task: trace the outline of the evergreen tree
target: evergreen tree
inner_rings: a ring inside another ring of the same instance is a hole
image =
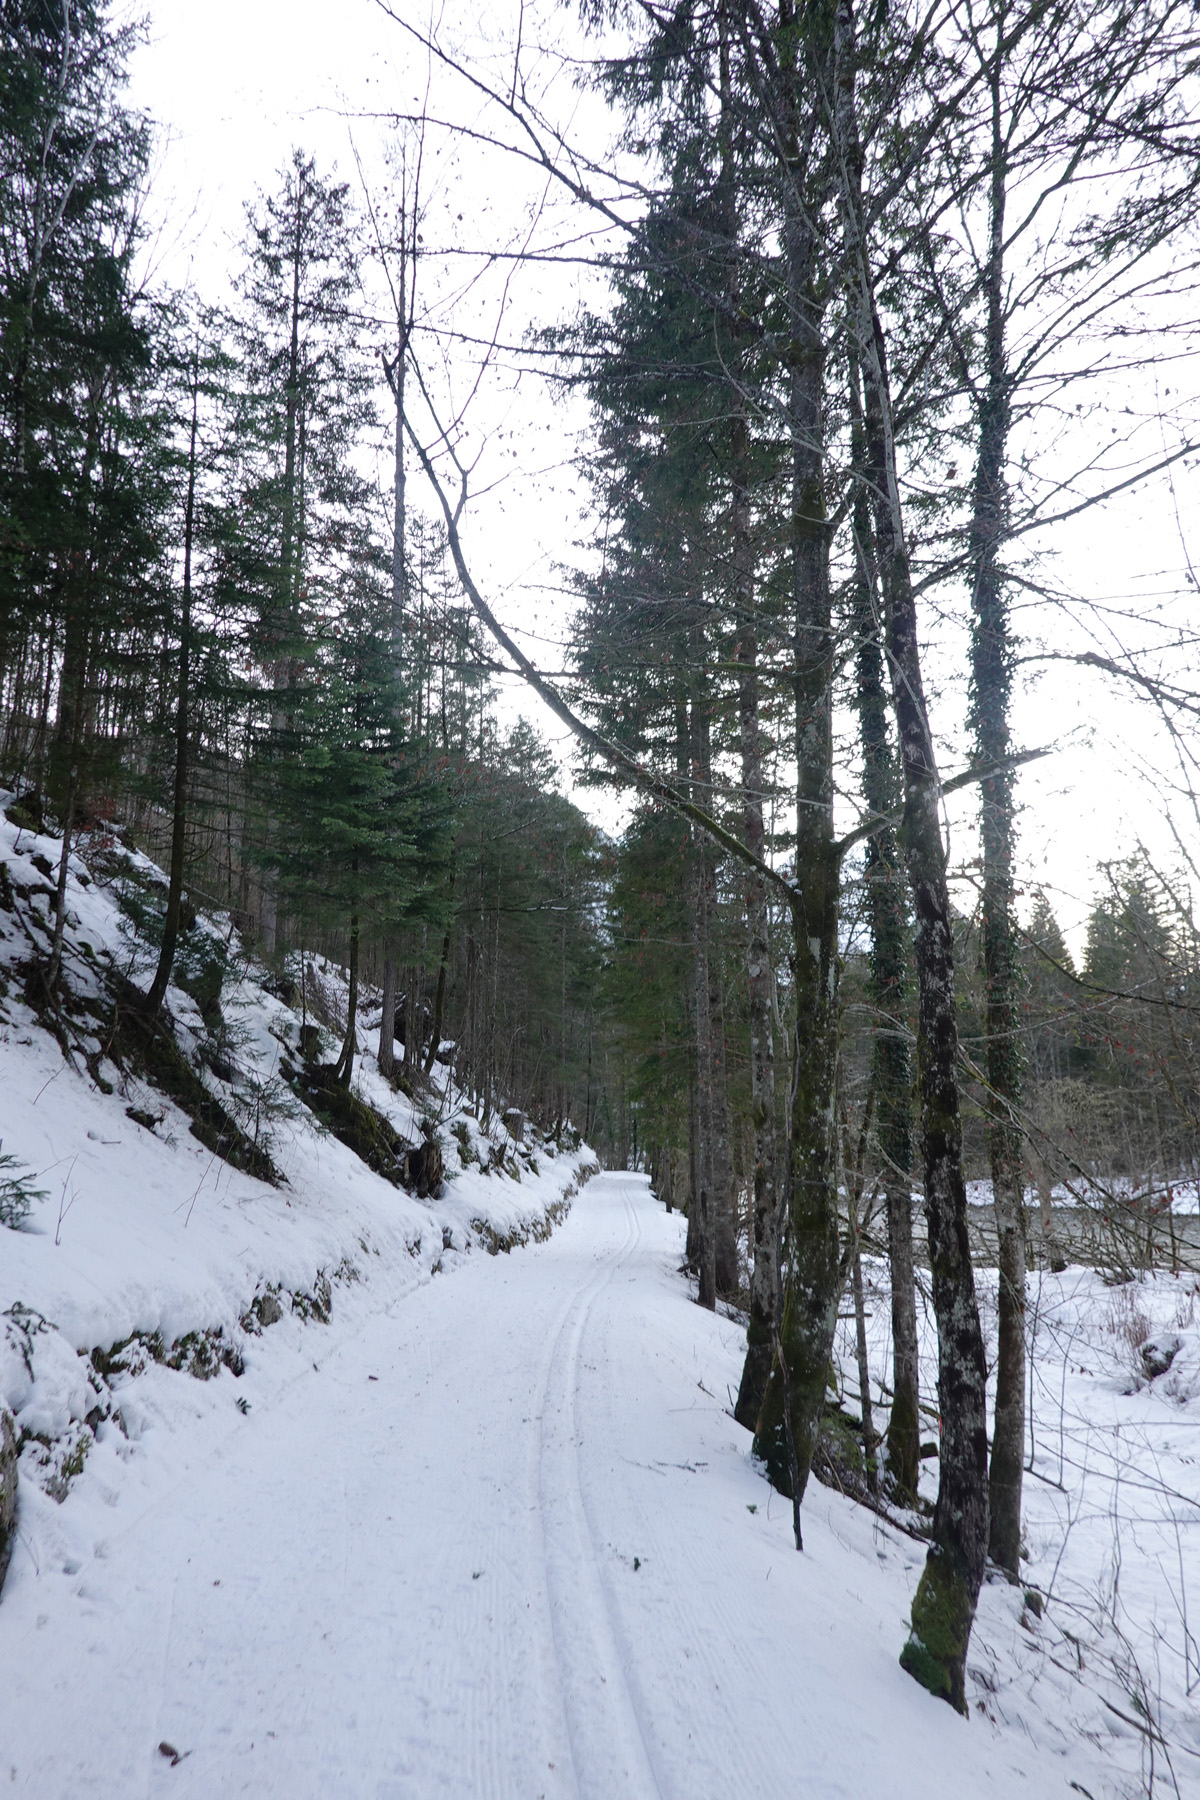
[[[259,760],[270,765],[273,738],[290,730],[300,672],[324,613],[336,611],[342,549],[357,527],[366,494],[353,462],[355,448],[372,419],[372,378],[351,301],[357,291],[355,222],[346,185],[321,178],[311,158],[296,150],[276,189],[248,210],[248,233],[233,330],[241,365],[242,394],[235,422],[238,456],[228,503],[232,520],[225,555],[228,578],[253,606],[248,648],[260,673]],[[268,881],[262,899],[260,930],[266,950],[273,950],[276,936],[275,895]]]

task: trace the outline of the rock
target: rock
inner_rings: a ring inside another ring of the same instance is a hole
[[[1154,1338],[1148,1339],[1137,1348],[1146,1379],[1151,1380],[1168,1372],[1182,1345],[1182,1338],[1173,1334],[1167,1334]]]
[[[507,1131],[514,1141],[519,1144],[524,1142],[525,1136],[525,1116],[518,1108],[508,1108],[502,1115],[502,1119]]]
[[[41,796],[31,789],[16,797],[6,809],[5,814],[6,819],[20,830],[40,833],[46,822]]]
[[[298,1289],[292,1296],[292,1312],[303,1320],[314,1319],[321,1323],[328,1324],[331,1315],[332,1293],[329,1277],[323,1272],[318,1272],[311,1294]]]
[[[441,1146],[436,1137],[430,1135],[418,1146],[408,1149],[405,1156],[405,1186],[420,1198],[437,1197],[442,1187],[444,1168]]]
[[[0,1404],[0,1587],[2,1587],[15,1540],[16,1530],[18,1439],[14,1419],[8,1408]]]
[[[253,1303],[253,1309],[261,1326],[268,1327],[278,1322],[283,1317],[283,1309],[276,1294],[267,1291],[257,1297]]]

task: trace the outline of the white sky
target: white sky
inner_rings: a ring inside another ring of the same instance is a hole
[[[132,97],[167,128],[155,184],[155,210],[167,220],[160,247],[162,272],[217,297],[236,261],[245,201],[273,180],[297,143],[357,183],[346,115],[411,107],[426,94],[426,68],[401,30],[372,0],[205,0],[150,0],[151,44],[136,56]],[[1097,861],[1126,853],[1138,837],[1167,862],[1175,855],[1153,771],[1168,766],[1168,753],[1143,708],[1096,674],[1055,663],[1024,687],[1015,713],[1018,743],[1056,746],[1054,755],[1021,776],[1023,874],[1048,887],[1072,945],[1079,950]],[[471,507],[463,535],[477,579],[546,667],[558,667],[565,612],[553,566],[577,560],[588,498],[569,467],[585,414],[502,357],[473,403],[476,445],[486,443],[478,485],[500,484]],[[1143,488],[1120,504],[1058,531],[1043,573],[1060,584],[1146,616],[1168,595],[1171,620],[1196,630],[1195,604],[1180,606],[1186,539],[1200,501],[1200,474],[1195,467]],[[444,151],[428,158],[429,239],[441,246],[508,242],[541,189],[497,153]],[[577,309],[581,287],[574,273],[543,267],[514,277],[504,330],[513,342],[527,323],[551,324]],[[945,738],[957,737],[962,715],[964,643],[948,631],[930,668],[943,693],[934,722]],[[452,0],[442,13],[444,28],[485,54],[484,28],[502,45],[517,8],[489,12]],[[455,327],[489,335],[498,314],[501,278],[494,270],[453,304]],[[385,128],[363,119],[352,128],[368,179],[383,186]],[[594,100],[573,98],[559,76],[558,106],[575,105],[574,134],[601,147],[606,126]],[[478,104],[462,86],[435,78],[431,106],[468,123],[479,118]],[[524,711],[568,757],[560,726],[515,682],[505,712]],[[970,796],[952,801],[952,862],[973,856]],[[1043,609],[1017,621],[1063,646],[1086,647]],[[617,815],[591,790],[575,795],[583,808],[611,826]],[[1113,624],[1127,642],[1153,642],[1150,627]],[[1130,381],[1134,408],[1154,414],[1157,398]],[[541,241],[555,234],[554,212],[541,219]],[[461,368],[447,377],[460,396],[468,374]],[[445,301],[435,282],[425,298],[435,309]],[[961,751],[946,756],[946,773],[963,766]],[[557,71],[545,60],[534,71],[549,80]]]

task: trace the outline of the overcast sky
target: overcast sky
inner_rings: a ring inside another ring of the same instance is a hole
[[[176,0],[149,0],[151,42],[135,60],[133,95],[164,127],[154,201],[164,225],[158,252],[163,273],[215,298],[224,292],[242,229],[243,206],[257,188],[269,188],[296,144],[358,184],[350,133],[375,194],[385,192],[387,129],[362,114],[415,107],[431,91],[433,111],[478,123],[480,104],[465,88],[436,74],[430,91],[425,61],[373,0]],[[1126,853],[1139,835],[1166,861],[1174,854],[1152,771],[1168,765],[1169,748],[1131,698],[1074,666],[1029,669],[1016,717],[1018,742],[1058,747],[1021,778],[1023,873],[1046,885],[1077,950],[1099,860]],[[586,417],[509,358],[500,357],[473,404],[474,445],[484,450],[477,481],[491,490],[472,506],[463,535],[478,578],[549,667],[559,664],[565,612],[555,565],[578,562],[588,499],[569,466]],[[1108,655],[1119,640],[1149,642],[1165,616],[1194,632],[1194,607],[1180,608],[1190,525],[1197,517],[1200,477],[1194,466],[1144,488],[1120,505],[1059,531],[1041,569],[1046,580],[1105,602],[1094,647]],[[510,243],[540,192],[525,173],[494,153],[454,150],[435,134],[426,156],[431,238],[446,247]],[[579,277],[544,267],[516,276],[508,292],[504,336],[514,343],[528,324],[567,317],[579,305]],[[425,294],[436,323],[452,290],[457,328],[488,335],[500,314],[499,274],[453,287],[468,262],[449,257]],[[449,0],[442,29],[483,56],[505,41],[517,12]],[[933,683],[944,693],[935,725],[946,740],[962,725],[964,640],[948,628],[939,633]],[[607,126],[594,103],[575,95],[549,58],[534,73],[552,84],[561,117],[574,108],[573,131],[602,150]],[[1134,376],[1126,394],[1154,432],[1158,410],[1195,409],[1185,364],[1169,399]],[[952,819],[952,864],[973,856],[970,797],[955,797]],[[514,684],[505,711],[524,711],[567,757],[560,726]],[[546,243],[571,228],[554,200],[537,228]],[[617,815],[591,792],[575,796],[610,827]],[[443,373],[460,398],[474,370],[465,364]],[[1018,614],[1018,623],[1041,632],[1045,614]],[[1083,644],[1080,635],[1055,625],[1055,641]],[[547,9],[557,31],[566,30],[562,10]],[[1145,628],[1120,616],[1131,608],[1147,620]],[[961,753],[947,756],[947,773],[962,765]]]

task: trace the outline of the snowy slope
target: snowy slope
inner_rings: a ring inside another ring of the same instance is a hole
[[[1031,1356],[1023,1501],[1023,1578],[1046,1602],[1041,1619],[1022,1603],[1023,1594],[998,1581],[984,1586],[968,1664],[968,1693],[977,1711],[1060,1752],[1092,1798],[1200,1794],[1200,1280],[1188,1272],[1115,1283],[1072,1266],[1060,1274],[1038,1269],[1028,1279],[1027,1319]],[[890,1377],[890,1299],[886,1264],[868,1264],[867,1299],[873,1394],[877,1408]],[[996,1270],[975,1272],[990,1372],[994,1367],[997,1311]],[[852,1316],[842,1320],[835,1349],[850,1409],[858,1407]],[[936,1334],[927,1293],[922,1310],[922,1393],[936,1392]],[[936,1493],[936,1460],[925,1463],[921,1490],[931,1501]],[[934,1437],[937,1423],[930,1406],[926,1430]]]
[[[27,1440],[22,1467],[29,1477],[63,1491],[92,1447],[92,1425],[112,1416],[134,1436],[142,1382],[116,1398],[127,1371],[164,1356],[200,1374],[250,1361],[266,1318],[335,1311],[346,1285],[370,1274],[392,1299],[464,1256],[546,1230],[595,1163],[587,1149],[534,1140],[519,1146],[497,1120],[486,1135],[443,1069],[418,1103],[391,1089],[365,1055],[354,1085],[410,1143],[420,1144],[424,1118],[441,1144],[447,1176],[439,1197],[421,1201],[393,1186],[318,1124],[281,1077],[285,1058],[298,1063],[299,1017],[263,985],[264,975],[238,947],[227,919],[201,920],[189,936],[192,961],[212,950],[227,957],[218,1057],[195,999],[177,988],[167,994],[179,1041],[229,1115],[268,1150],[283,1179],[275,1186],[231,1166],[193,1136],[189,1117],[145,1078],[104,1056],[104,1005],[114,980],[125,973],[146,981],[149,955],[130,931],[123,900],[141,901],[162,877],[145,858],[103,837],[91,862],[73,855],[68,890],[65,1029],[70,1059],[22,998],[25,962],[50,942],[52,886],[62,842],[19,829],[0,815],[0,1144],[41,1195],[20,1230],[0,1229],[0,1394]],[[330,1001],[336,973],[307,969]],[[111,1351],[132,1342],[109,1369]]]

